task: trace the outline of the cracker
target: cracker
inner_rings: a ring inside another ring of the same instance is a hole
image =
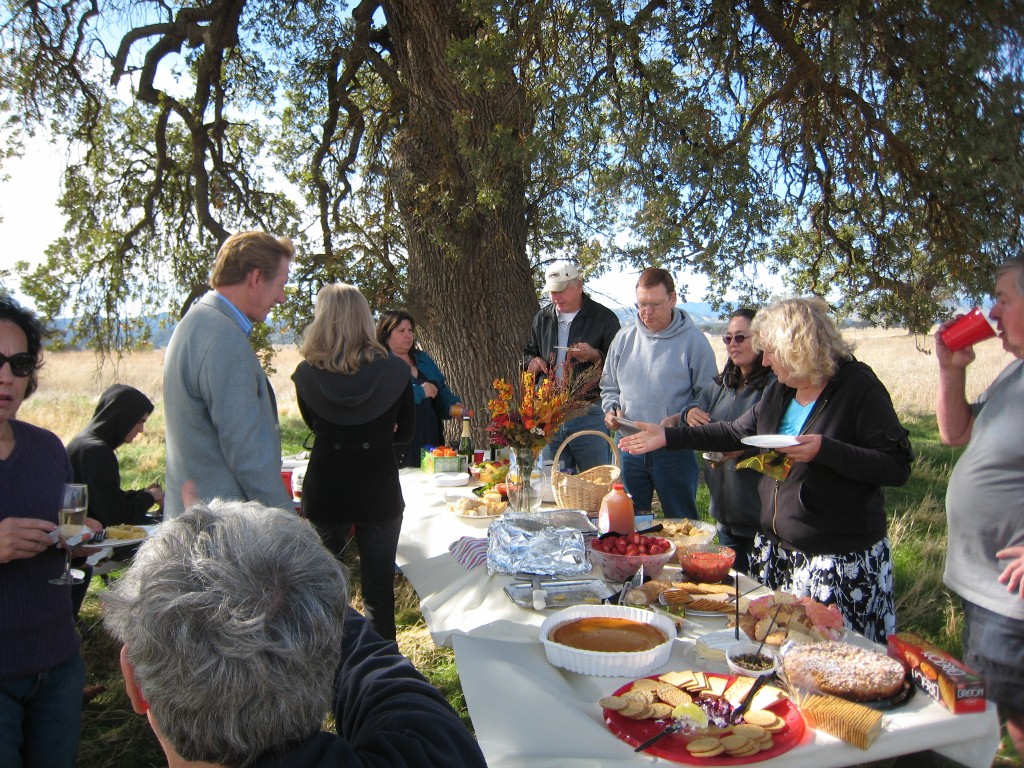
[[[609,709],[615,711],[620,711],[625,709],[631,701],[622,697],[613,695],[605,697],[599,700],[598,705],[604,709]]]
[[[649,705],[652,713],[648,716],[652,719],[664,719],[670,717],[674,707],[668,703],[657,702]]]
[[[711,750],[703,752],[693,752],[689,753],[694,757],[699,758],[708,758],[717,756],[723,754],[726,750],[719,744],[717,747]]]
[[[688,693],[670,685],[666,685],[658,690],[658,697],[664,702],[673,706],[677,706],[689,704],[693,702],[693,698]]]
[[[652,690],[644,689],[638,689],[635,687],[622,695],[622,698],[634,701],[642,702],[644,704],[652,704],[655,700],[655,695]]]
[[[645,704],[640,711],[633,715],[627,715],[629,718],[637,720],[650,719],[652,716],[652,705]],[[625,709],[621,714],[625,714]]]
[[[734,725],[733,730],[734,734],[756,741],[764,737],[767,733],[764,728],[758,725],[750,723],[745,723]]]
[[[647,690],[656,691],[661,684],[661,682],[657,680],[649,678],[642,678],[635,681],[632,686],[632,690]]]
[[[631,700],[627,706],[619,711],[622,716],[633,718],[638,713],[645,711],[648,707],[648,705],[639,701]]]
[[[742,749],[730,750],[726,750],[727,754],[732,757],[745,757],[754,755],[761,751],[759,747],[755,743],[751,742],[748,747]]]
[[[719,754],[724,750],[719,739],[710,737],[702,737],[690,741],[686,746],[687,750],[692,753],[706,753]],[[712,752],[717,748],[719,752]]]
[[[742,716],[746,723],[760,726],[764,728],[773,724],[779,719],[776,714],[767,710],[757,709],[753,709],[748,711]]]
[[[742,735],[734,733],[725,736],[720,739],[722,746],[728,751],[742,750],[751,747],[752,740]]]
[[[674,671],[660,675],[658,679],[671,685],[675,686],[679,686],[683,683],[693,681],[692,672],[688,671],[682,672],[678,671]]]

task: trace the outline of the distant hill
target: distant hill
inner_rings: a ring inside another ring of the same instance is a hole
[[[164,349],[168,344],[176,323],[166,324],[168,317],[168,313],[162,313],[155,316],[143,319],[149,331],[153,349]],[[61,318],[52,323],[55,338],[62,339],[69,348],[83,349],[85,345],[80,344],[70,345],[70,332],[71,318]],[[276,328],[271,335],[271,342],[276,345],[282,345],[293,343],[295,335],[289,327],[283,325]]]

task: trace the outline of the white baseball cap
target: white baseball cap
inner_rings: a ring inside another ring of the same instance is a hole
[[[573,264],[567,261],[562,260],[556,261],[549,265],[545,271],[545,281],[544,290],[548,292],[559,292],[565,289],[570,282],[580,278],[580,273],[578,268]]]

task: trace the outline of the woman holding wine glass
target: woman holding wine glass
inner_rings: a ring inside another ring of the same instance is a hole
[[[51,534],[58,531],[65,486],[72,478],[70,464],[60,439],[49,431],[14,419],[23,400],[35,390],[41,360],[43,328],[36,317],[7,296],[0,296],[0,618],[0,766],[73,766],[78,748],[85,669],[79,652],[80,640],[73,621],[70,586],[49,583],[65,571],[65,552],[55,546]]]

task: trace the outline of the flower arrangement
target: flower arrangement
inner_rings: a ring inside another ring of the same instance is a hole
[[[502,378],[493,381],[497,395],[487,403],[492,420],[486,429],[491,443],[516,449],[529,449],[536,453],[567,420],[584,412],[590,404],[587,397],[593,390],[600,376],[600,367],[594,367],[577,376],[566,375],[560,380],[553,376],[543,377],[538,383],[538,376],[529,372],[522,372],[519,383],[519,390]]]

